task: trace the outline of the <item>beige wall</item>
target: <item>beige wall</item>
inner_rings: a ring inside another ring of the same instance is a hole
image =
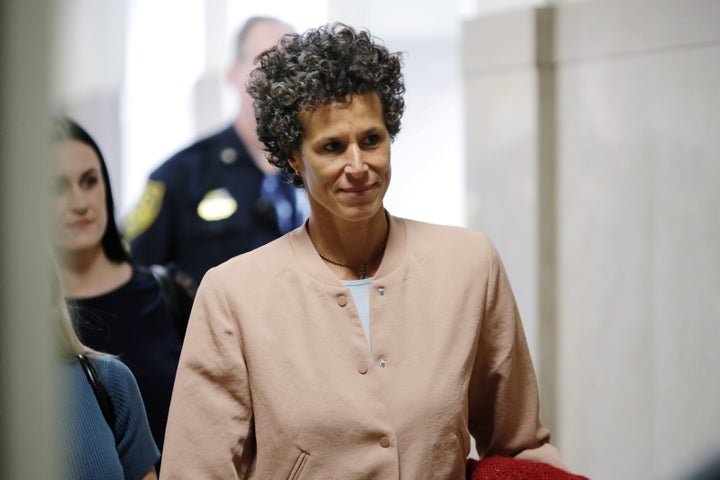
[[[47,175],[46,152],[47,114],[48,52],[49,38],[44,35],[50,30],[50,3],[46,1],[2,0],[0,4],[0,152],[0,384],[0,479],[48,479],[56,477],[56,421],[58,417],[59,393],[56,375],[56,331],[49,322],[50,308],[47,277],[49,269],[46,227]]]
[[[466,84],[466,176],[468,227],[488,233],[500,252],[512,283],[540,381],[543,421],[551,427],[555,425],[555,322],[553,289],[555,284],[553,193],[552,163],[546,165],[554,156],[551,130],[553,109],[546,106],[541,90],[552,95],[552,74],[547,67],[537,68],[537,61],[545,61],[545,52],[538,58],[538,52],[547,46],[538,39],[537,28],[547,28],[549,17],[546,10],[523,9],[491,16],[481,16],[465,25],[463,55]],[[539,122],[540,116],[549,117],[549,121]]]
[[[710,0],[637,1],[599,0],[480,17],[466,24],[465,67],[468,102],[468,225],[491,233],[506,261],[521,304],[531,306],[525,322],[539,330],[536,358],[541,377],[545,417],[554,428],[555,438],[572,468],[595,479],[676,479],[720,451],[720,376],[714,371],[720,360],[720,194],[717,187],[720,182],[720,3]]]

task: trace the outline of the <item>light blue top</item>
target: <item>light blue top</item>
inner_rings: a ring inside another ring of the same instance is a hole
[[[370,285],[372,278],[367,278],[365,279],[344,281],[344,284],[349,287],[355,304],[357,308],[361,322],[369,347],[371,347],[370,327],[369,308],[369,299]]]
[[[76,480],[140,480],[159,459],[160,453],[154,442],[147,420],[142,399],[135,380],[128,367],[115,358],[107,356],[92,356],[91,360],[114,405],[116,420],[115,433],[111,430],[103,415],[91,386],[78,360],[73,356],[63,363],[63,373],[68,389],[65,394],[66,415],[61,432],[64,451],[62,457],[64,461],[62,478]]]

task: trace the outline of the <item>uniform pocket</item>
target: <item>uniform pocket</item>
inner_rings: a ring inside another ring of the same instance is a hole
[[[288,477],[288,480],[299,480],[301,477],[304,469],[306,465],[309,460],[310,455],[306,452],[301,450],[291,471]]]

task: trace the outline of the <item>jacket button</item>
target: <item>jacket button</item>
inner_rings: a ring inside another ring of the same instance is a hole
[[[378,363],[380,367],[385,368],[387,365],[387,361],[383,358],[384,359],[380,359]]]
[[[347,298],[346,295],[342,294],[339,294],[337,297],[337,304],[342,307],[346,306],[347,302]]]
[[[385,288],[383,287],[378,287],[377,290],[378,295],[383,296],[385,292]]]
[[[381,447],[386,448],[390,446],[390,441],[388,437],[386,436],[382,436],[379,443]]]
[[[365,374],[368,372],[368,366],[365,362],[361,362],[358,367],[358,371],[359,373],[364,375]]]

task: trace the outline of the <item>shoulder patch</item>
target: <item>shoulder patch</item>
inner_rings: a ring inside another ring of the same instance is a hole
[[[165,191],[165,184],[159,181],[149,180],[147,184],[138,206],[129,216],[125,224],[124,233],[125,237],[128,241],[132,241],[146,231],[154,222],[158,217],[162,204]]]

